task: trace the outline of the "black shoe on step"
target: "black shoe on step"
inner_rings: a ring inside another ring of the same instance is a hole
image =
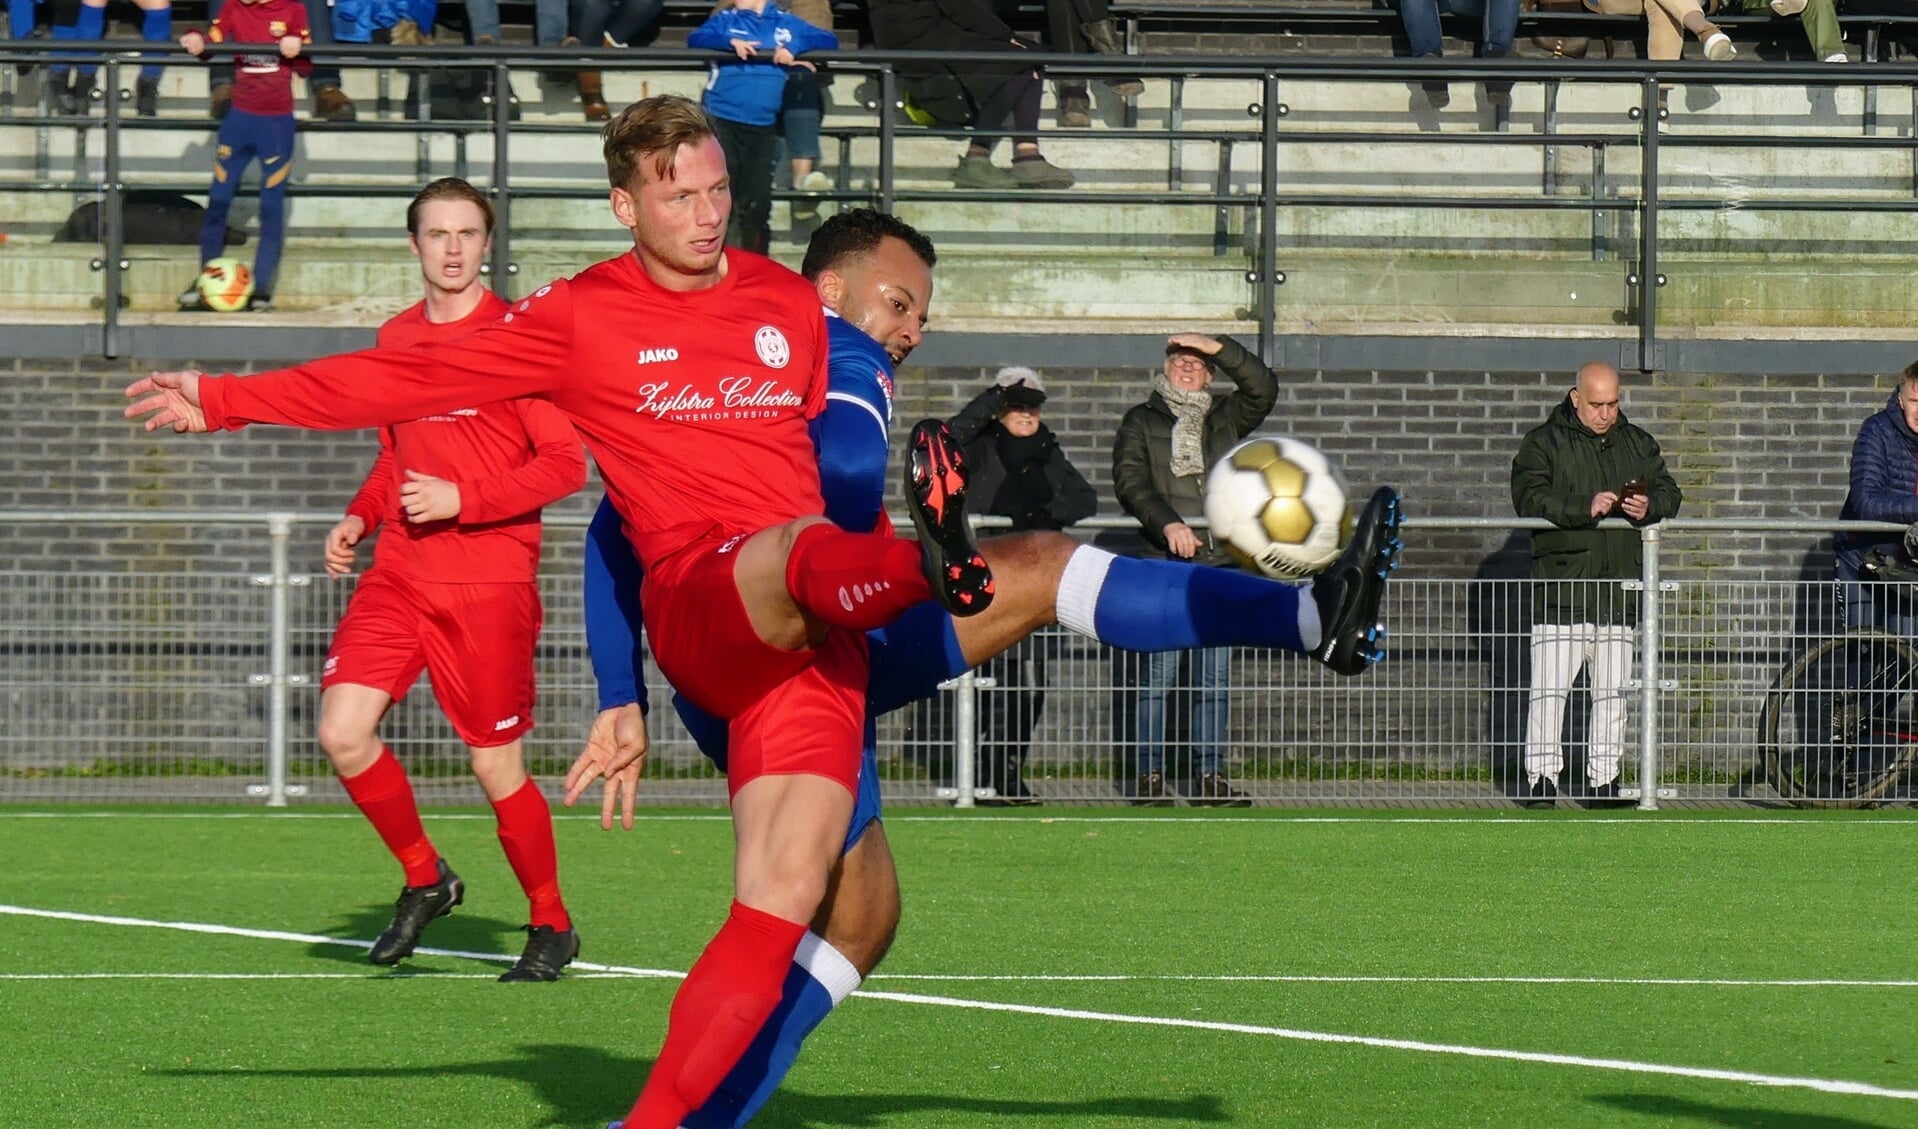
[[[913,427],[905,463],[905,494],[918,536],[924,571],[936,598],[955,616],[964,617],[979,614],[991,604],[995,586],[990,568],[975,547],[965,513],[968,476],[963,452],[944,421],[928,418]]]
[[[1250,797],[1237,789],[1218,772],[1204,773],[1198,780],[1194,789],[1187,797],[1189,805],[1195,806],[1243,808],[1251,806],[1252,801]]]
[[[159,79],[142,77],[136,80],[136,90],[135,99],[137,116],[151,118],[157,117],[157,101],[159,85]]]
[[[1322,634],[1313,656],[1342,676],[1360,675],[1383,657],[1382,641],[1386,633],[1378,618],[1388,574],[1395,568],[1402,543],[1396,535],[1403,518],[1398,492],[1387,486],[1374,491],[1358,520],[1351,541],[1336,562],[1313,582],[1312,597],[1318,605]]]
[[[368,955],[369,962],[380,965],[396,964],[414,951],[425,928],[432,920],[445,915],[463,901],[463,883],[442,859],[438,863],[438,879],[430,885],[403,887],[396,904],[396,911],[392,923],[376,939]]]
[[[1134,806],[1145,806],[1166,807],[1172,805],[1173,799],[1166,785],[1163,773],[1158,770],[1140,774],[1135,785],[1135,792],[1130,799]]]
[[[1530,782],[1527,791],[1520,800],[1521,806],[1530,809],[1552,809],[1555,805],[1558,791],[1555,778],[1542,775]]]
[[[550,982],[559,979],[563,968],[576,958],[581,947],[577,931],[572,929],[560,931],[549,925],[524,927],[529,935],[521,956],[514,966],[498,978],[500,982]]]

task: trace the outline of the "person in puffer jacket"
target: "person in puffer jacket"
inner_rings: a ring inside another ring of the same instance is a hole
[[[1904,369],[1897,386],[1884,407],[1866,419],[1860,427],[1851,453],[1848,492],[1839,517],[1843,520],[1860,520],[1918,524],[1918,361]],[[1836,572],[1840,582],[1847,627],[1878,626],[1897,635],[1912,635],[1918,626],[1918,610],[1905,586],[1861,585],[1862,567],[1867,553],[1876,548],[1897,557],[1905,557],[1899,533],[1838,533],[1834,539]]]

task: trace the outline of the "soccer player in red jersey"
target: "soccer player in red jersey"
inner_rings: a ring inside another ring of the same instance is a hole
[[[629,107],[604,130],[613,213],[633,234],[635,250],[542,288],[492,325],[449,345],[362,352],[244,379],[160,372],[130,386],[128,415],[183,432],[233,429],[254,421],[339,429],[380,424],[495,400],[542,395],[568,414],[591,449],[645,573],[644,608],[657,666],[689,699],[729,722],[732,807],[736,838],[735,895],[728,919],[689,972],[675,1000],[665,1045],[627,1122],[630,1129],[672,1129],[714,1090],[778,1002],[787,967],[825,892],[850,821],[863,726],[866,661],[863,632],[930,598],[961,615],[985,610],[992,596],[991,574],[965,527],[963,457],[941,423],[915,427],[908,453],[908,501],[920,541],[840,531],[824,519],[816,458],[806,422],[825,404],[825,327],[814,288],[782,266],[722,244],[731,204],[723,154],[704,111],[685,98],[658,95]]]
[[[579,941],[559,892],[553,825],[547,802],[524,769],[521,736],[531,728],[535,692],[533,653],[543,618],[536,582],[541,540],[540,508],[583,486],[586,467],[579,439],[563,415],[543,400],[515,400],[427,416],[380,429],[380,451],[365,482],[325,541],[325,566],[335,578],[352,570],[356,543],[385,523],[372,564],[348,604],[323,667],[319,740],[346,789],[406,872],[394,919],[368,953],[373,964],[392,965],[413,952],[426,925],[461,902],[463,885],[425,835],[407,774],[376,734],[388,707],[426,670],[442,709],[469,750],[474,771],[497,816],[499,840],[530,904],[527,945],[503,981],[552,981],[578,953]],[[509,306],[480,282],[495,219],[489,200],[462,179],[446,178],[427,185],[407,208],[409,242],[420,263],[427,297],[381,326],[381,346],[450,341],[500,318]]]

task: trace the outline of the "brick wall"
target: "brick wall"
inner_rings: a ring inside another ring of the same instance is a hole
[[[9,422],[10,441],[0,445],[0,509],[197,509],[338,511],[364,474],[374,447],[370,433],[325,434],[264,427],[210,439],[144,435],[119,418],[120,386],[165,360],[115,367],[92,362],[15,362],[0,376],[0,411]],[[1293,434],[1319,445],[1341,465],[1356,491],[1387,481],[1400,487],[1414,516],[1508,517],[1508,462],[1521,434],[1540,420],[1570,381],[1566,374],[1286,372],[1268,431]],[[1889,379],[1667,374],[1624,377],[1626,415],[1658,437],[1686,496],[1686,517],[1834,518],[1844,495],[1849,447],[1859,421],[1883,404]],[[1110,489],[1110,443],[1117,420],[1145,393],[1147,369],[1048,370],[1047,421],[1102,498],[1102,514],[1120,514]],[[2,532],[8,569],[32,569],[83,558],[149,562],[167,556],[193,560],[236,535],[212,531],[136,532],[125,528],[77,539],[70,528],[10,528]],[[916,369],[901,374],[896,412],[898,435],[914,418],[949,414],[990,380],[989,370]],[[1762,575],[1795,574],[1813,538],[1713,538],[1711,562]],[[1471,534],[1419,539],[1422,567],[1471,576],[1502,536]],[[594,496],[585,493],[553,508],[558,513],[588,513]],[[555,537],[548,553],[570,560],[575,537]],[[216,370],[217,359],[192,362]]]

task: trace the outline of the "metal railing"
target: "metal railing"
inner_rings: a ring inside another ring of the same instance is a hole
[[[1177,168],[1179,143],[1209,143],[1220,147],[1219,176],[1210,190],[1006,192],[901,187],[895,150],[901,135],[963,138],[970,131],[900,126],[901,67],[917,63],[1004,62],[1004,55],[867,51],[819,54],[837,72],[869,76],[871,125],[830,124],[828,134],[878,143],[871,190],[826,193],[830,199],[867,201],[888,210],[901,201],[958,200],[1062,204],[1204,205],[1250,216],[1251,309],[1267,359],[1273,354],[1287,254],[1278,229],[1278,209],[1306,206],[1577,210],[1592,215],[1594,257],[1603,255],[1602,217],[1619,214],[1637,223],[1631,253],[1621,266],[1635,340],[1621,351],[1621,364],[1650,372],[1662,359],[1657,290],[1668,281],[1660,269],[1659,218],[1665,210],[1918,211],[1918,139],[1872,135],[1873,112],[1863,136],[1816,133],[1765,136],[1660,134],[1661,86],[1690,85],[1867,87],[1903,87],[1918,105],[1918,64],[1879,64],[1863,70],[1816,64],[1762,62],[1715,64],[1620,61],[1267,58],[1245,59],[1030,54],[1053,74],[1080,76],[1121,74],[1170,79],[1176,92],[1166,129],[1057,130],[1047,136],[1167,143],[1169,169]],[[1436,133],[1377,130],[1285,130],[1285,91],[1296,83],[1429,80],[1540,83],[1549,93],[1539,132]],[[1542,175],[1538,195],[1482,196],[1298,191],[1285,186],[1281,157],[1292,143],[1379,142],[1536,148]],[[1748,147],[1755,144],[1795,151],[1847,148],[1911,151],[1914,196],[1896,199],[1776,194],[1758,200],[1739,192],[1672,197],[1660,191],[1662,146]],[[101,60],[107,92],[103,120],[40,115],[39,128],[102,129],[105,138],[99,173],[64,181],[47,174],[6,189],[98,193],[104,210],[102,341],[106,356],[118,355],[121,279],[128,267],[121,223],[124,194],[137,187],[123,175],[119,141],[127,129],[207,129],[205,122],[128,118],[119,95],[125,73],[143,61],[143,52],[126,44],[0,43],[0,66],[94,55]],[[657,50],[607,52],[564,48],[364,47],[329,48],[324,56],[348,64],[415,71],[486,68],[502,91],[514,66],[622,71],[700,68],[711,60],[708,52]],[[488,132],[494,143],[486,180],[501,218],[490,267],[500,290],[517,271],[509,207],[514,197],[599,199],[604,187],[516,186],[512,137],[593,131],[587,124],[514,123],[505,99],[495,98],[490,122],[378,121],[349,124],[301,122],[302,130],[383,130],[425,135]],[[1251,129],[1199,129],[1184,121],[1176,90],[1193,79],[1245,79],[1259,82],[1260,100],[1246,107]],[[1636,103],[1616,129],[1561,130],[1556,92],[1567,83],[1633,83]],[[1575,147],[1593,153],[1591,190],[1567,195],[1557,174],[1560,151]],[[1256,146],[1261,170],[1256,192],[1234,192],[1228,178],[1236,146]],[[338,184],[298,186],[307,195],[411,194],[411,186]],[[1642,168],[1636,183],[1606,165],[1605,153],[1618,146],[1639,153]]]
[[[287,802],[343,798],[313,742],[318,671],[350,587],[305,570],[337,514],[0,511],[0,538],[11,566],[0,574],[0,801],[66,800]],[[1537,584],[1512,554],[1472,575],[1425,567],[1444,540],[1546,527],[1508,519],[1412,519],[1404,565],[1387,590],[1388,661],[1359,679],[1339,679],[1295,654],[1242,648],[1234,655],[1223,771],[1259,802],[1287,804],[1502,805],[1523,782],[1531,607]],[[1804,651],[1850,631],[1827,569],[1822,537],[1839,528],[1893,531],[1897,526],[1746,520],[1675,520],[1643,529],[1644,574],[1620,584],[1639,610],[1622,792],[1647,810],[1665,802],[1780,802],[1757,731],[1768,698],[1791,693],[1785,713],[1813,730],[1827,703],[1810,689],[1778,688],[1779,673]],[[881,719],[881,769],[889,803],[972,803],[995,797],[996,769],[1017,756],[1028,784],[1050,803],[1126,803],[1137,771],[1140,659],[1050,627],[986,672],[958,678],[941,697]],[[528,760],[550,786],[573,756],[595,709],[578,598],[579,516],[550,516],[542,587],[548,617],[537,657],[541,695]],[[463,753],[422,685],[389,715],[381,731],[413,771],[424,802],[477,802]],[[644,796],[648,803],[724,802],[725,788],[666,708],[657,708]],[[1165,770],[1176,782],[1208,767],[1185,722],[1193,694],[1173,693]],[[1568,727],[1568,784],[1590,748],[1583,695],[1576,695]],[[1027,741],[1016,718],[1036,705],[1035,691],[1046,696]],[[1126,519],[1094,519],[1082,531],[1134,528]],[[1720,578],[1732,558],[1743,560],[1736,579]],[[654,703],[668,697],[650,669]]]

